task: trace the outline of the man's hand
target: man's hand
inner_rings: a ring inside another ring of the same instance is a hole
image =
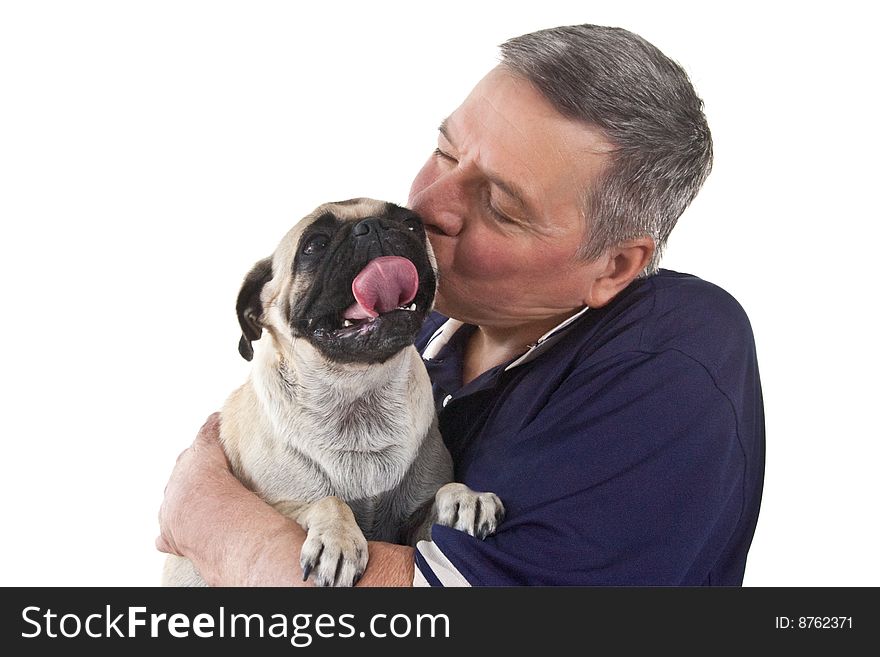
[[[192,561],[199,573],[208,584],[214,586],[290,585],[297,583],[297,576],[301,577],[297,561],[304,534],[300,527],[277,512],[258,496],[244,486],[233,474],[219,440],[220,414],[214,413],[204,424],[192,445],[179,456],[166,488],[159,514],[160,534],[155,544],[159,550],[186,557]]]
[[[242,484],[233,474],[219,440],[220,414],[216,413],[210,416],[199,432],[193,444],[179,456],[167,486],[159,514],[160,532],[155,544],[159,550],[189,558],[207,583],[213,586],[309,586],[312,581],[304,582],[299,557],[306,535],[299,525],[281,514]],[[359,586],[410,586],[413,579],[413,551],[411,547],[369,542],[370,562]]]
[[[165,490],[164,497],[159,513],[160,535],[156,541],[156,546],[160,551],[189,557],[188,552],[192,549],[194,540],[207,533],[200,525],[201,518],[193,511],[206,496],[221,494],[232,476],[229,464],[219,441],[220,425],[220,413],[213,413],[207,420],[200,430],[193,444],[179,455]]]

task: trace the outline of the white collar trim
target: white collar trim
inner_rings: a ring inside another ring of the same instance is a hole
[[[454,319],[448,319],[445,323],[438,328],[431,337],[422,353],[423,360],[433,360],[446,345],[454,334],[464,323]]]
[[[563,330],[589,310],[589,306],[584,308],[565,320],[541,337],[533,344],[529,345],[528,350],[521,356],[509,364],[505,369],[506,371],[532,360],[538,356],[560,339]],[[434,360],[439,353],[448,343],[452,337],[465,323],[458,320],[450,319],[437,329],[429,340],[422,354],[424,360]]]

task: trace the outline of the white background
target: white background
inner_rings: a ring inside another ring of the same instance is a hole
[[[766,403],[767,454],[764,502],[746,573],[746,586],[880,585],[878,526],[877,348],[875,267],[877,242],[877,37],[866,14],[840,1],[816,11],[810,3],[739,3],[511,2],[382,3],[204,2],[1,2],[0,7],[0,273],[3,318],[0,339],[3,537],[0,541],[0,585],[155,585],[164,559],[153,549],[161,493],[177,454],[188,445],[203,421],[246,376],[248,366],[238,355],[234,303],[240,281],[254,261],[270,253],[288,226],[321,202],[364,195],[405,203],[410,181],[434,145],[437,126],[496,61],[497,45],[508,37],[554,25],[588,22],[625,27],[640,34],[685,66],[705,104],[716,146],[716,170],[673,234],[664,267],[697,274],[728,289],[748,311],[755,331]]]

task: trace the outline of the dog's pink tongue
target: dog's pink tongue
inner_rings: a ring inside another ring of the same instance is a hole
[[[383,256],[370,261],[352,282],[352,291],[357,302],[344,311],[344,317],[351,320],[373,318],[381,314],[410,303],[415,297],[419,282],[417,269],[411,261],[405,258],[396,256]]]

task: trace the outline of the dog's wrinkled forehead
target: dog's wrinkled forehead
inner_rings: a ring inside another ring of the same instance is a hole
[[[354,198],[346,201],[327,203],[320,206],[297,223],[284,237],[278,247],[275,254],[276,266],[280,265],[287,269],[292,265],[300,239],[305,231],[315,222],[324,221],[331,224],[339,221],[354,222],[372,216],[379,216],[388,212],[390,206],[387,202],[366,198]]]

